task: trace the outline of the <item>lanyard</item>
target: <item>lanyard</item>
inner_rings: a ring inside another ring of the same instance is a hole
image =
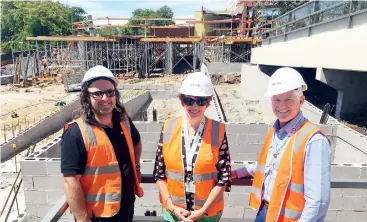
[[[188,171],[192,171],[193,165],[195,161],[194,155],[196,157],[199,151],[199,147],[201,146],[201,141],[200,139],[203,133],[204,128],[205,124],[205,117],[203,117],[201,121],[198,129],[196,133],[195,134],[193,142],[190,147],[190,142],[188,130],[187,120],[185,116],[184,115],[183,122],[183,133],[185,146],[186,156],[186,170]]]

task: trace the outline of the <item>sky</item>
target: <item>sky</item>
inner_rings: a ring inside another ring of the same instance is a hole
[[[157,10],[162,6],[166,5],[173,9],[174,17],[185,18],[194,18],[194,11],[200,11],[202,6],[211,11],[224,11],[231,0],[102,0],[98,1],[94,0],[58,0],[61,2],[70,6],[77,6],[83,8],[87,13],[92,15],[93,18],[110,17],[132,17],[132,11],[138,8]],[[110,24],[123,24],[128,21],[111,21]],[[94,24],[98,25],[103,24],[107,24],[107,21],[94,21]],[[184,23],[186,21],[176,21],[176,24]]]

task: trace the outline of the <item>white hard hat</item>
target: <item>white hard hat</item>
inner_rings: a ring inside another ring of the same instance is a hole
[[[179,90],[179,93],[186,95],[195,96],[205,97],[212,96],[213,92],[213,88],[210,77],[200,72],[195,72],[188,75],[183,82]]]
[[[111,79],[117,86],[118,82],[117,79],[116,79],[111,71],[105,67],[100,65],[98,65],[89,69],[85,74],[82,81],[81,85],[91,80],[98,78],[106,78]]]
[[[280,94],[293,90],[297,89],[301,87],[302,87],[303,92],[307,90],[307,85],[299,72],[292,68],[287,67],[283,67],[275,71],[273,75],[270,78],[268,84],[267,92],[266,92],[265,96],[271,96]]]

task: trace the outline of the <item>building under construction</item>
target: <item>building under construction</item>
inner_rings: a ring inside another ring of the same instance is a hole
[[[252,33],[253,23],[243,13],[240,17],[221,13],[215,13],[202,8],[200,15],[194,18],[111,18],[107,17],[92,19],[89,15],[87,20],[73,23],[74,36],[47,36],[27,37],[28,42],[28,55],[22,59],[21,71],[19,67],[14,77],[15,82],[25,79],[39,77],[43,78],[61,76],[67,91],[77,90],[82,77],[86,70],[96,65],[102,65],[109,68],[115,75],[128,74],[135,74],[140,78],[146,78],[157,73],[164,74],[180,74],[198,69],[203,61],[212,62],[246,63],[250,61],[251,49],[258,42],[258,38]],[[114,36],[101,36],[95,31],[103,26],[132,28],[144,30],[144,35]],[[185,21],[184,25],[155,26],[148,25],[149,20],[176,20]],[[144,25],[111,25],[109,21],[116,20],[132,20],[130,19],[146,21]],[[107,25],[97,26],[92,23],[96,21],[107,20]],[[24,63],[28,64],[24,71]],[[239,32],[235,30],[242,30],[245,32]],[[19,64],[19,59],[14,63]]]

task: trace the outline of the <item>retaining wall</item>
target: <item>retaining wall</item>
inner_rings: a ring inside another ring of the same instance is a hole
[[[42,140],[48,136],[51,135],[59,130],[68,122],[72,120],[72,113],[80,107],[79,98],[68,105],[63,107],[57,112],[53,113],[49,116],[45,116],[43,120],[38,123],[30,128],[26,131],[19,134],[14,138],[12,138],[6,143],[1,145],[1,163],[9,159],[14,156],[14,152],[17,154],[29,147],[32,143],[36,143]],[[15,152],[12,147],[13,144],[16,144]]]

